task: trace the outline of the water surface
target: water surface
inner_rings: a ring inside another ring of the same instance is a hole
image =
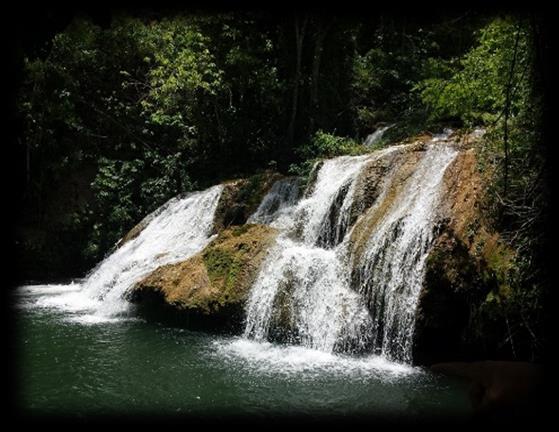
[[[380,357],[339,356],[303,347],[277,345],[252,341],[238,337],[225,337],[147,322],[131,313],[127,316],[101,321],[88,319],[83,310],[60,308],[56,300],[72,294],[73,286],[21,287],[15,297],[18,350],[17,364],[19,399],[22,408],[31,415],[52,415],[74,417],[105,415],[170,415],[183,414],[215,418],[233,416],[263,418],[270,415],[294,415],[312,419],[327,416],[352,417],[384,415],[403,418],[448,416],[467,417],[470,411],[464,387],[461,383],[433,375],[423,369],[390,362]]]

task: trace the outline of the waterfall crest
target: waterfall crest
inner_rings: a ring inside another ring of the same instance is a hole
[[[248,218],[247,223],[268,224],[276,227],[281,227],[281,222],[285,217],[289,219],[289,214],[292,206],[296,203],[299,198],[300,192],[301,179],[297,177],[291,177],[276,181],[270,190],[265,196],[256,211]]]

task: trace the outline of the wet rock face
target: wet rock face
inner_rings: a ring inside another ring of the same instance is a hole
[[[371,161],[362,172],[357,182],[354,202],[351,210],[352,212],[352,219],[355,220],[365,209],[370,208],[380,195],[383,178],[388,172],[394,160],[394,156]]]
[[[241,225],[246,223],[251,214],[255,211],[265,195],[277,180],[281,179],[283,175],[272,172],[266,172],[264,173],[255,175],[246,179],[241,179],[224,184],[224,188],[215,215],[214,224],[216,232],[233,225]]]
[[[442,219],[435,226],[435,238],[426,265],[425,279],[417,307],[414,335],[413,354],[414,362],[420,364],[429,364],[440,361],[449,361],[464,358],[463,337],[469,322],[471,306],[479,303],[487,289],[479,276],[481,263],[477,257],[472,254],[471,243],[466,227],[471,224],[478,214],[476,207],[480,198],[477,192],[481,182],[475,170],[475,156],[471,150],[460,154],[446,172],[439,212]]]
[[[244,225],[230,228],[223,231],[200,253],[184,261],[160,267],[135,285],[128,295],[131,302],[142,305],[162,306],[169,310],[193,316],[197,319],[205,317],[217,324],[221,322],[238,327],[242,320],[242,313],[249,288],[256,275],[260,264],[277,233],[275,229],[261,225]]]
[[[476,321],[476,312],[491,292],[498,292],[510,265],[514,253],[502,242],[499,234],[491,231],[484,220],[482,208],[483,194],[483,181],[478,172],[474,149],[465,149],[456,159],[445,174],[445,185],[439,213],[442,218],[435,229],[435,238],[427,261],[425,278],[418,305],[415,325],[413,355],[414,363],[423,364],[446,361],[475,359],[482,350],[483,341],[472,339],[480,323]]]
[[[471,306],[479,303],[487,293],[489,289],[480,277],[479,264],[470,254],[465,244],[461,241],[450,231],[446,231],[438,237],[428,258],[424,286],[421,292],[416,316],[413,359],[416,364],[431,364],[442,359],[453,360],[464,358],[463,339],[464,333],[469,323]]]
[[[396,151],[369,163],[361,173],[356,188],[354,202],[351,209],[351,224],[354,224],[350,239],[352,246],[352,254],[358,261],[361,256],[372,231],[389,210],[406,181],[413,172],[425,148],[421,146],[415,146],[404,151]]]

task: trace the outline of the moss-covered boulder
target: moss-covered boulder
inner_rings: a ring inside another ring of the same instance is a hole
[[[225,327],[236,330],[242,322],[244,305],[250,286],[257,274],[260,265],[277,233],[275,229],[261,225],[242,225],[223,230],[202,252],[184,261],[160,267],[136,284],[129,294],[129,300],[140,305],[145,312],[149,313],[155,309],[165,312],[168,318],[177,318],[204,324],[209,324],[213,327]]]

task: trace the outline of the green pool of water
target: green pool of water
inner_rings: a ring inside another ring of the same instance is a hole
[[[463,383],[434,375],[423,369],[394,364],[377,357],[362,358],[338,356],[300,347],[289,347],[168,327],[137,318],[98,322],[76,321],[76,315],[59,309],[33,306],[33,298],[21,295],[16,298],[17,376],[18,403],[23,411],[31,416],[55,415],[73,418],[139,414],[163,416],[184,415],[215,418],[233,416],[261,418],[271,415],[287,416],[292,415],[305,418],[383,416],[409,419],[419,417],[445,417],[468,418],[471,412]]]

